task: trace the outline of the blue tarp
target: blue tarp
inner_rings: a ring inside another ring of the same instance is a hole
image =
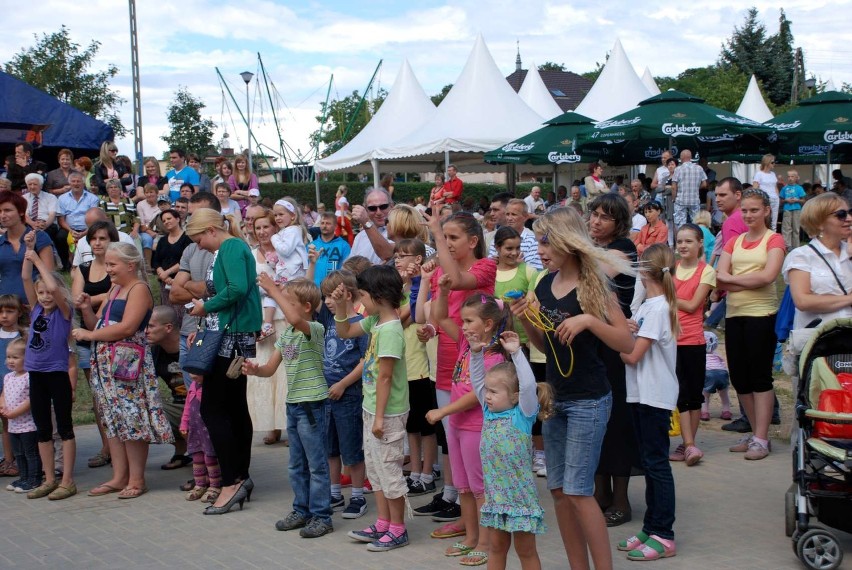
[[[30,142],[36,147],[68,148],[78,150],[98,150],[103,142],[114,138],[114,131],[109,125],[90,116],[46,93],[0,70],[0,144],[13,144],[21,142]]]

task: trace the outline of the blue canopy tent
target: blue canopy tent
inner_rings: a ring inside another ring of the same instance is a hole
[[[50,165],[56,166],[56,155],[59,149],[70,148],[76,156],[96,156],[103,141],[114,139],[114,131],[109,125],[90,116],[46,93],[0,70],[0,151],[3,157],[14,153],[14,145],[23,142],[30,142],[35,149],[34,156]]]

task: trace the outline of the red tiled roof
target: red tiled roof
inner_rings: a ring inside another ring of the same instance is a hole
[[[573,72],[553,71],[540,71],[539,73],[544,83],[557,103],[563,111],[575,110],[592,86],[593,82]],[[509,83],[516,92],[520,89],[528,70],[517,70],[506,78]],[[554,90],[561,92],[562,96],[555,94]]]

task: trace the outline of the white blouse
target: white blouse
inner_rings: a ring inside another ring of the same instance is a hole
[[[782,274],[785,282],[789,284],[789,271],[793,269],[805,272],[810,275],[811,292],[820,295],[844,295],[828,265],[807,244],[791,251],[783,263]],[[837,256],[817,239],[813,239],[811,243],[815,246],[831,266],[847,292],[852,292],[852,262],[845,242],[840,243],[841,255]],[[818,313],[796,310],[794,320],[794,329],[803,328],[815,319],[820,318],[824,322],[835,318],[852,317],[852,306],[826,313]]]

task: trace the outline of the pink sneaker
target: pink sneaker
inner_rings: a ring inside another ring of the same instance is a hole
[[[732,420],[732,413],[729,411],[722,411],[720,417],[723,420],[729,421]]]
[[[711,417],[709,412],[702,412],[704,411],[700,412],[700,421],[710,421]]]
[[[676,448],[669,456],[669,461],[678,462],[685,461],[686,459],[685,453],[686,449],[684,445],[680,443]]]
[[[684,453],[685,459],[687,466],[693,466],[697,464],[703,457],[703,453],[700,449],[693,445],[687,447]]]

